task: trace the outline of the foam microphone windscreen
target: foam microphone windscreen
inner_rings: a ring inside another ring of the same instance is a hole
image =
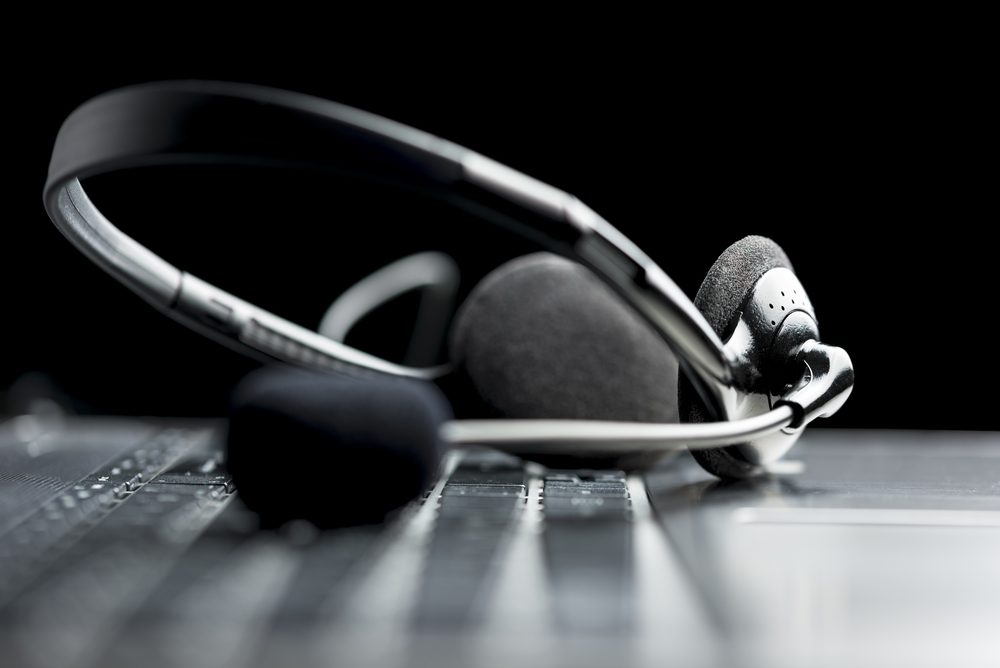
[[[358,380],[288,368],[267,368],[250,374],[235,390],[231,404],[227,445],[228,465],[241,500],[259,515],[263,527],[276,527],[291,520],[304,519],[322,528],[328,528],[375,523],[413,499],[429,486],[440,462],[439,426],[451,416],[447,402],[434,385],[403,379],[380,378]]]
[[[497,268],[476,286],[456,315],[450,342],[452,360],[495,416],[515,418],[586,419],[625,421],[677,422],[677,361],[671,350],[643,319],[588,269],[579,264],[549,253],[537,253],[517,258]],[[546,461],[553,465],[622,465],[630,468],[635,462]]]

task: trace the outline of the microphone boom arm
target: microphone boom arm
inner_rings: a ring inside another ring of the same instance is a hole
[[[789,405],[782,405],[764,414],[733,421],[689,424],[580,420],[463,420],[446,422],[440,432],[443,441],[456,445],[487,445],[509,453],[554,454],[607,453],[614,454],[635,450],[637,446],[648,451],[661,450],[665,452],[686,449],[709,449],[756,438],[791,426],[797,414]]]

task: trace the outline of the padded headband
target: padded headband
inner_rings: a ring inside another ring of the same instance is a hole
[[[162,82],[120,89],[87,101],[67,118],[56,139],[44,195],[46,209],[57,226],[88,256],[149,301],[185,323],[246,352],[310,367],[355,374],[373,370],[394,375],[431,378],[444,374],[446,368],[414,368],[393,364],[292,324],[170,265],[114,227],[89,200],[78,179],[142,165],[221,163],[285,165],[353,173],[423,191],[532,238],[550,250],[584,264],[622,296],[674,350],[709,406],[721,408],[723,394],[733,389],[735,359],[695,307],[663,271],[622,234],[575,197],[450,142],[363,111],[310,96],[256,86],[213,82]]]

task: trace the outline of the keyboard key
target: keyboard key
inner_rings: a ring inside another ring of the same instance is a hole
[[[523,485],[509,485],[493,484],[487,485],[455,484],[449,483],[442,489],[442,496],[467,496],[490,497],[498,496],[502,497],[515,496],[524,496],[526,487]]]
[[[630,500],[626,498],[608,498],[597,496],[575,496],[569,497],[559,496],[551,497],[545,496],[543,510],[546,520],[553,519],[589,518],[596,517],[607,519],[624,519],[630,509]]]

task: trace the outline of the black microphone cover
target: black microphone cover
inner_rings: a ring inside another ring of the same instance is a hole
[[[668,346],[639,315],[584,266],[550,253],[537,253],[517,258],[495,269],[475,287],[455,317],[450,343],[452,361],[484,401],[493,416],[515,418],[586,419],[625,421],[677,422],[677,360]],[[642,454],[624,461],[599,461],[538,459],[544,463],[561,466],[644,466],[657,456]]]
[[[438,435],[439,426],[451,417],[451,410],[440,391],[431,384],[411,380],[375,377],[359,380],[283,367],[262,369],[243,379],[232,396],[227,444],[228,465],[241,500],[260,517],[262,527],[275,528],[291,520],[306,520],[323,529],[377,523],[416,497],[430,485],[439,465],[442,450]]]

